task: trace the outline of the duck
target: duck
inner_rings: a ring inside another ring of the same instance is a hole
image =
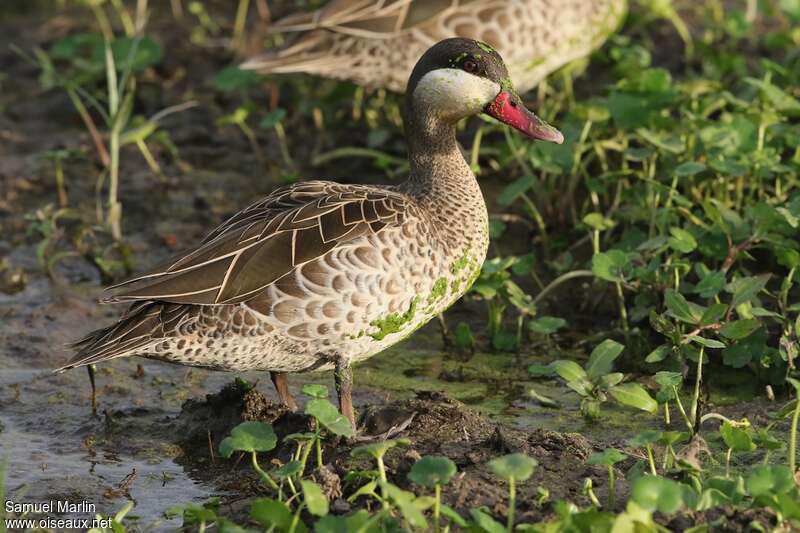
[[[345,184],[318,180],[298,182],[280,188],[230,217],[192,248],[169,261],[110,288],[113,292],[101,302],[129,304],[117,322],[92,332],[73,344],[75,355],[55,372],[131,356],[223,371],[268,371],[281,403],[293,411],[298,405],[288,389],[287,374],[332,369],[340,410],[355,430],[356,420],[352,402],[353,366],[402,340],[461,298],[477,277],[487,253],[489,239],[487,207],[477,181],[456,140],[456,123],[473,115],[485,114],[514,128],[529,138],[561,144],[565,139],[559,131],[526,108],[511,81],[502,56],[487,43],[461,37],[439,41],[421,55],[408,80],[403,113],[410,171],[405,181],[396,185]]]
[[[291,15],[272,24],[269,31],[276,33],[293,33],[293,43],[283,49],[260,54],[243,62],[239,67],[264,74],[307,73],[401,93],[418,57],[435,42],[450,37],[472,38],[488,44],[505,58],[507,67],[518,91],[524,93],[538,85],[546,76],[572,61],[584,57],[600,46],[619,27],[627,12],[627,0],[333,0],[318,11]]]

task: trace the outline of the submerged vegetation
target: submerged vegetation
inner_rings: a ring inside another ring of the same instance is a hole
[[[269,422],[251,419],[236,426],[210,454],[231,467],[255,472],[245,509],[233,515],[217,500],[179,505],[168,511],[191,530],[303,532],[442,531],[632,532],[745,530],[790,531],[800,527],[800,473],[797,468],[800,377],[797,367],[800,326],[800,2],[793,0],[683,1],[641,0],[632,3],[626,25],[590,58],[566,66],[523,99],[565,134],[565,144],[526,143],[489,119],[464,124],[459,135],[490,203],[491,256],[479,272],[466,256],[452,266],[477,277],[464,307],[445,317],[446,342],[460,363],[476,351],[497,361],[496,381],[526,382],[525,397],[545,409],[572,408],[533,389],[563,382],[587,428],[601,426],[617,406],[647,418],[647,429],[617,435],[582,460],[600,469],[603,495],[591,477],[569,490],[570,498],[551,498],[557,487],[539,480],[536,459],[495,438],[492,459],[457,460],[444,452],[419,455],[403,437],[360,445],[323,385],[305,385],[307,430],[280,436]],[[135,258],[127,235],[150,217],[122,218],[126,180],[149,180],[145,188],[172,192],[174,177],[192,170],[180,154],[195,135],[226,135],[245,144],[240,155],[253,176],[266,175],[273,184],[318,176],[396,179],[406,172],[398,95],[300,76],[267,78],[233,67],[250,40],[280,46],[280,38],[259,34],[265,2],[239,1],[234,14],[229,3],[172,1],[169,9],[146,2],[87,0],[44,3],[81,21],[75,30],[31,49],[15,45],[14,56],[33,65],[42,91],[63,91],[89,142],[41,152],[48,174],[48,198],[26,214],[26,234],[19,241],[34,244],[41,271],[57,280],[60,262],[82,257],[104,283],[147,265]],[[160,95],[161,88],[179,82],[164,34],[173,23],[189,29],[192,55],[218,57],[205,84],[213,94],[211,111],[186,86],[177,102]],[[508,494],[488,507],[464,508],[452,487],[467,463],[480,465]],[[451,289],[438,280],[429,296],[376,324],[376,340],[400,330],[425,306],[449,295]],[[766,397],[767,413],[752,421],[746,409],[721,412],[715,399],[732,394],[734,404]],[[0,263],[0,291],[21,291],[25,281],[4,258]],[[216,131],[185,134],[175,143],[171,129],[193,121],[196,112]],[[115,516],[113,532],[139,529],[129,504]],[[535,485],[536,498],[520,501],[518,489]],[[168,249],[176,238],[171,230],[162,238]],[[520,518],[521,506],[541,520]],[[127,170],[142,158],[145,172]]]

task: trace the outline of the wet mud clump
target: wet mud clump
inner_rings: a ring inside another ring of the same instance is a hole
[[[183,403],[180,413],[175,421],[179,438],[177,442],[187,456],[209,454],[209,447],[216,451],[222,439],[226,437],[234,427],[245,421],[258,421],[274,424],[277,419],[291,412],[287,408],[266,398],[255,386],[241,379],[237,379],[222,388],[219,392],[206,395],[204,400],[190,399]]]
[[[518,487],[520,518],[537,519],[547,516],[549,505],[539,505],[539,486],[548,486],[551,501],[563,498],[581,502],[580,488],[584,478],[591,477],[598,494],[604,494],[605,471],[584,463],[596,448],[582,435],[544,430],[525,431],[500,425],[441,393],[421,392],[416,397],[361,408],[359,436],[353,440],[327,437],[323,443],[324,467],[312,472],[312,476],[326,490],[335,512],[344,513],[367,503],[360,498],[349,504],[347,498],[356,492],[364,481],[352,472],[375,469],[368,459],[350,457],[352,449],[362,444],[369,435],[383,437],[394,428],[406,426],[397,436],[408,439],[410,445],[396,447],[387,453],[385,460],[389,480],[401,487],[410,490],[420,489],[408,481],[407,475],[415,461],[426,455],[446,455],[455,462],[459,470],[444,498],[447,504],[466,515],[469,509],[485,505],[504,515],[507,489],[489,470],[486,464],[493,458],[516,452],[528,454],[540,463],[533,477]],[[293,413],[269,400],[247,383],[238,380],[200,401],[190,400],[185,403],[175,422],[181,436],[179,444],[184,450],[183,460],[190,461],[196,466],[205,465],[206,472],[215,476],[214,484],[236,493],[229,501],[232,511],[246,508],[237,502],[244,496],[261,496],[265,489],[258,482],[247,461],[235,455],[228,461],[217,457],[209,465],[210,445],[216,450],[219,443],[237,423],[247,420],[256,420],[272,424],[279,439],[279,446],[261,459],[262,463],[283,464],[289,460],[296,444],[281,440],[286,434],[310,430],[312,420],[301,413]],[[623,482],[618,485],[618,491],[627,490]]]

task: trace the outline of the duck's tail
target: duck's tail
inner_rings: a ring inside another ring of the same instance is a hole
[[[156,340],[160,337],[159,333],[163,331],[162,315],[166,306],[175,305],[158,302],[142,302],[132,305],[126,313],[113,325],[93,331],[81,339],[67,345],[78,353],[68,362],[53,372],[60,373],[81,366],[92,364],[122,356],[133,355],[153,345]]]
[[[312,32],[288,47],[277,51],[268,52],[251,58],[239,65],[242,69],[255,71],[264,74],[285,74],[302,72],[323,75],[331,75],[342,68],[340,57],[329,54],[329,47],[325,43],[331,39],[325,32]]]

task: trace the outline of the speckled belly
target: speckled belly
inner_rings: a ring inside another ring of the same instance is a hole
[[[182,324],[176,336],[163,338],[147,351],[147,356],[178,363],[231,371],[260,370],[291,372],[330,369],[338,356],[360,361],[403,339],[453,303],[467,290],[477,276],[486,253],[485,242],[464,246],[454,254],[447,253],[413,223],[358,239],[300,267],[265,290],[263,294],[243,304],[201,307]]]

